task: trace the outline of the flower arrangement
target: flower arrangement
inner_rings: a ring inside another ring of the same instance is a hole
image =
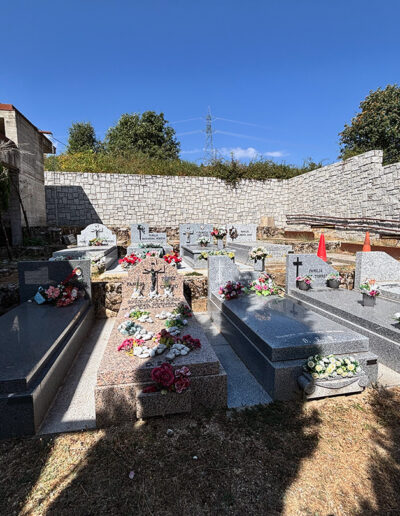
[[[170,348],[175,342],[175,338],[166,329],[162,329],[153,339],[153,342],[158,345],[162,344],[168,348]]]
[[[245,293],[250,293],[254,292],[256,295],[263,296],[268,296],[275,295],[284,296],[284,289],[276,285],[272,277],[267,274],[263,274],[256,280],[250,283],[249,287],[245,289]]]
[[[313,280],[312,280],[311,276],[307,275],[305,276],[297,276],[296,279],[297,282],[303,282],[307,285],[311,285]]]
[[[128,255],[118,261],[122,268],[127,269],[128,269],[141,262],[141,258],[140,258],[134,254],[132,254],[128,256]]]
[[[333,355],[324,356],[317,354],[308,358],[306,363],[303,367],[304,371],[308,372],[314,379],[324,379],[340,377],[352,377],[362,372],[359,362],[352,356],[341,358],[339,358]]]
[[[203,247],[205,247],[210,243],[210,239],[209,238],[205,236],[201,236],[197,241],[197,245],[198,244]]]
[[[85,294],[82,288],[82,281],[83,279],[81,267],[76,267],[58,286],[51,285],[46,289],[42,287],[39,287],[34,299],[38,304],[42,304],[46,302],[55,304],[58,307],[64,307],[72,304],[81,296]]]
[[[139,248],[163,248],[163,245],[161,244],[149,242],[147,243],[141,243],[139,244]]]
[[[97,237],[90,240],[89,241],[89,246],[101,246],[106,245],[106,241],[100,238]]]
[[[166,328],[170,328],[174,327],[181,328],[186,325],[188,324],[187,320],[183,318],[180,314],[173,314],[172,316],[165,320],[165,324]]]
[[[160,257],[160,259],[163,255],[163,249],[159,249],[161,250],[155,251],[143,252],[141,256],[142,259],[144,259],[148,257]]]
[[[339,272],[334,272],[329,274],[328,274],[326,278],[327,281],[334,280],[342,281],[343,278],[340,276]]]
[[[227,233],[227,231],[225,227],[221,226],[217,227],[214,227],[210,234],[217,239],[221,239],[225,237]]]
[[[141,339],[133,338],[128,338],[123,341],[118,347],[118,351],[122,351],[120,350],[126,351],[128,355],[133,355],[133,348],[139,346],[143,346],[145,343],[145,341]]]
[[[243,293],[243,286],[240,282],[236,282],[228,281],[225,286],[221,286],[219,289],[219,295],[223,298],[221,299],[229,300],[234,299],[238,297]]]
[[[150,315],[150,312],[146,311],[136,310],[132,310],[125,316],[129,318],[137,319],[141,318],[141,317]]]
[[[180,302],[176,308],[173,311],[174,314],[178,314],[182,317],[185,318],[192,317],[193,313],[191,309],[186,303],[182,302]]]
[[[376,284],[376,280],[372,279],[371,279],[364,281],[359,287],[362,293],[370,297],[375,297],[379,296],[380,292],[377,286],[375,286]]]
[[[397,322],[398,323],[400,323],[400,312],[396,313],[395,313],[393,317]]]
[[[235,253],[224,250],[216,250],[214,251],[208,251],[210,252],[205,251],[201,252],[198,258],[198,260],[207,260],[209,256],[221,256],[225,255],[229,257],[230,259],[234,259],[235,257]]]
[[[182,262],[182,259],[177,252],[176,252],[172,254],[168,254],[164,255],[164,261],[169,264],[173,263],[178,264]]]
[[[190,385],[190,378],[191,372],[189,368],[185,366],[174,370],[169,363],[163,363],[161,366],[153,368],[151,372],[151,378],[155,383],[143,389],[144,393],[160,392],[164,394],[171,392],[181,393],[188,389]]]
[[[198,339],[192,337],[192,336],[188,334],[181,337],[178,337],[175,339],[177,344],[182,344],[186,346],[190,349],[193,350],[202,348],[201,347],[201,341]]]
[[[270,256],[270,255],[265,247],[260,246],[258,247],[254,247],[249,253],[249,258],[253,260],[263,260]]]

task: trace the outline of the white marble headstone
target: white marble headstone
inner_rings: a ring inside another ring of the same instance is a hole
[[[116,235],[112,233],[112,231],[102,224],[98,223],[94,223],[86,227],[77,237],[77,245],[80,247],[84,247],[89,246],[89,242],[95,238],[99,238],[103,241],[103,245],[108,246],[116,245],[117,241],[116,239]]]

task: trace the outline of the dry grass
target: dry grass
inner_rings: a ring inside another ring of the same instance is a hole
[[[359,395],[306,403],[283,403],[231,414],[206,414],[201,417],[177,417],[140,422],[110,429],[60,435],[52,437],[8,441],[1,443],[0,514],[113,515],[231,514],[236,515],[369,515],[400,514],[400,388],[389,391],[370,389]],[[167,437],[166,428],[174,428],[174,436]],[[128,475],[132,469],[136,476],[131,480]]]

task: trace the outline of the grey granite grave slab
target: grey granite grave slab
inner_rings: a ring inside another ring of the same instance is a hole
[[[134,245],[136,243],[152,243],[167,244],[167,238],[166,233],[162,233],[150,232],[149,224],[143,223],[139,223],[135,224],[131,224],[131,245]]]
[[[20,303],[32,299],[36,293],[39,286],[46,287],[52,285],[56,285],[65,279],[71,273],[74,268],[79,267],[82,271],[82,284],[85,285],[86,294],[91,299],[90,260],[66,260],[64,261],[27,261],[18,263],[19,289]]]
[[[116,235],[112,233],[112,231],[102,224],[95,223],[87,226],[77,237],[77,245],[80,247],[85,247],[90,245],[90,241],[94,239],[94,238],[98,238],[102,240],[104,246],[115,246],[117,243],[116,239]]]
[[[298,382],[300,387],[304,392],[304,397],[309,400],[321,398],[362,392],[369,382],[367,375],[363,373],[358,374],[352,377],[324,379],[320,379],[314,380],[308,373],[304,373],[299,377]]]
[[[207,268],[207,260],[205,260],[200,258],[203,252],[209,253],[210,252],[217,251],[218,247],[214,245],[208,245],[207,247],[195,246],[190,246],[183,245],[181,248],[181,256],[185,261],[188,265],[194,269],[203,269]],[[224,248],[223,250],[227,252],[235,252],[230,248]]]
[[[227,227],[228,231],[227,238],[227,243],[253,242],[257,240],[257,224],[229,224]]]
[[[312,288],[322,287],[326,287],[326,278],[328,274],[337,272],[333,267],[315,255],[309,254],[288,254],[286,260],[286,292],[292,289],[296,288],[296,278],[298,275],[303,276],[309,275],[313,279]]]
[[[367,338],[336,323],[331,326],[329,319],[320,316],[289,299],[274,297],[268,299],[255,296],[245,296],[225,303],[213,292],[208,301],[209,312],[214,322],[249,369],[274,400],[296,399],[302,395],[297,380],[302,373],[302,367],[308,356],[318,353],[325,354],[333,353],[339,356],[354,355],[364,367],[371,382],[376,379],[377,371],[376,356],[370,352]]]
[[[297,289],[290,290],[290,296],[298,300],[305,306],[369,338],[371,351],[377,354],[380,362],[394,370],[400,373],[400,326],[393,317],[395,313],[400,312],[400,303],[379,296],[375,307],[364,307],[361,302],[362,297],[360,292],[342,289],[333,291],[329,289],[318,289],[305,292]]]
[[[248,265],[253,265],[254,261],[249,258],[249,252],[255,247],[264,247],[268,252],[270,256],[265,260],[266,264],[273,262],[281,261],[285,260],[288,253],[292,251],[292,246],[288,245],[280,244],[274,244],[263,241],[253,241],[255,242],[239,243],[234,242],[229,244],[229,247],[235,251],[236,261]]]
[[[127,249],[127,255],[135,254],[135,255],[140,257],[148,252],[161,252],[162,255],[167,254],[173,253],[173,247],[166,243],[152,242],[154,243],[162,247],[151,247],[151,243],[151,242],[145,242],[141,243],[132,243]],[[148,247],[146,244],[150,244]]]
[[[116,262],[118,258],[118,251],[117,246],[92,246],[69,248],[53,252],[52,259],[61,259],[59,258],[70,259],[89,260],[94,263],[102,261],[106,270],[113,266]]]
[[[400,302],[400,283],[393,283],[377,282],[382,297],[385,297]]]
[[[213,229],[213,224],[207,223],[202,224],[200,223],[186,223],[179,225],[179,232],[180,246],[181,248],[184,244],[186,247],[191,246],[198,246],[197,240],[201,237],[206,237],[210,240],[210,244],[213,244],[213,239],[210,234]]]
[[[360,284],[367,279],[374,279],[380,282],[400,282],[400,262],[395,259],[386,253],[382,252],[370,251],[372,252],[356,252],[356,265],[354,286],[358,289]]]
[[[207,261],[208,273],[208,293],[209,297],[213,293],[217,293],[220,287],[230,281],[240,281],[244,284],[251,282],[259,277],[259,273],[252,271],[246,271],[240,272],[236,264],[227,256],[209,256]]]

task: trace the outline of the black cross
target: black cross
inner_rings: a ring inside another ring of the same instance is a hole
[[[295,262],[293,262],[293,265],[297,266],[296,267],[296,277],[300,276],[299,275],[299,266],[304,264],[300,261],[299,262],[299,257],[297,257]]]
[[[154,266],[155,264],[153,261],[151,264],[151,269],[149,270],[144,270],[143,274],[151,274],[151,280],[152,284],[151,287],[151,291],[155,291],[158,295],[158,274],[163,273],[165,273],[165,267],[162,269],[155,270]]]
[[[95,234],[95,235],[96,240],[99,236],[99,233],[103,232],[102,231],[102,229],[97,225],[90,231]]]
[[[142,232],[145,233],[145,229],[140,223],[137,227],[137,229],[139,233],[139,239],[142,240]]]

